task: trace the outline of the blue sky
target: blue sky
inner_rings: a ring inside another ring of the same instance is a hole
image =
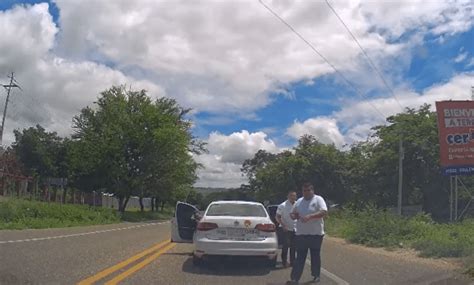
[[[13,6],[18,5],[32,5],[40,3],[48,3],[49,5],[49,12],[53,18],[55,22],[57,22],[59,17],[59,11],[57,7],[54,2],[49,1],[33,0],[22,1],[14,0],[3,0],[1,1],[0,2],[0,10],[7,10],[12,8]]]
[[[265,1],[310,42],[364,94],[363,99],[337,75],[304,43],[255,1],[227,2],[203,1],[196,5],[189,3],[173,4],[166,1],[147,2],[105,1],[22,1],[2,0],[0,4],[0,32],[5,36],[0,46],[4,58],[0,62],[0,72],[5,74],[13,69],[24,86],[24,96],[16,96],[12,102],[7,140],[12,140],[11,130],[39,123],[65,136],[71,133],[70,117],[82,107],[91,104],[99,92],[114,84],[125,84],[149,90],[150,95],[174,97],[183,106],[193,108],[194,134],[209,143],[210,153],[197,159],[207,167],[200,174],[200,186],[237,186],[243,181],[239,171],[241,162],[261,148],[274,152],[293,146],[302,134],[312,134],[324,143],[332,143],[340,147],[366,138],[373,126],[384,122],[379,113],[385,117],[401,111],[400,107],[414,107],[439,100],[469,98],[469,87],[474,84],[474,5],[467,0],[453,3],[413,1],[397,2],[333,2],[334,7],[358,39],[397,96],[398,103],[370,67],[351,37],[322,1]],[[41,111],[32,114],[32,108]]]

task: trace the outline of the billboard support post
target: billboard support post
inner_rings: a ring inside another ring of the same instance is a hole
[[[454,178],[453,176],[449,176],[450,184],[450,188],[449,205],[450,209],[449,210],[450,216],[449,221],[452,222],[453,220],[453,201],[454,203],[453,194],[453,190],[454,186],[453,179]]]
[[[458,193],[458,176],[455,176],[455,186],[454,193],[455,191],[454,197],[455,195],[454,202],[454,220],[457,221],[458,219],[458,202],[459,198]]]

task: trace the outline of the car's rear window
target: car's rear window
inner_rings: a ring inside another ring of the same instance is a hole
[[[232,216],[253,217],[267,217],[266,211],[263,206],[259,205],[241,204],[215,204],[210,206],[206,214],[208,216]]]

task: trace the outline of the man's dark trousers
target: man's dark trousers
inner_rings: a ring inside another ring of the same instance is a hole
[[[294,265],[296,252],[295,245],[294,241],[295,235],[294,231],[283,231],[282,233],[283,237],[282,248],[282,252],[281,256],[283,264],[286,265],[286,264],[288,260],[288,251],[290,251],[290,264]]]
[[[309,249],[311,256],[311,272],[313,277],[320,277],[321,267],[321,256],[320,256],[323,237],[322,235],[296,235],[294,240],[296,247],[296,260],[293,266],[291,274],[291,280],[299,281],[302,275],[304,268],[306,260],[308,249]]]

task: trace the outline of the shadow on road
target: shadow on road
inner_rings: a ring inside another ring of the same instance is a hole
[[[275,268],[270,268],[263,260],[248,258],[216,258],[218,257],[207,260],[204,265],[198,266],[193,265],[192,258],[188,258],[183,264],[182,268],[183,272],[194,274],[205,275],[228,276],[262,276],[270,274],[273,270],[279,270],[283,269],[280,265]]]

